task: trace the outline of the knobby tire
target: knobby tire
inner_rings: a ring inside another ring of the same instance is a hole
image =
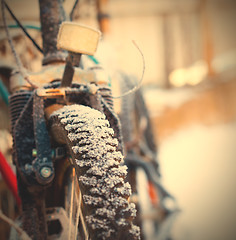
[[[118,142],[113,136],[114,132],[104,114],[99,111],[83,105],[68,105],[54,112],[51,116],[49,121],[52,129],[56,129],[65,140],[72,159],[72,164],[74,165],[82,197],[82,210],[86,224],[87,229],[89,233],[89,239],[100,239],[133,240],[140,239],[140,233],[139,228],[132,223],[136,215],[135,204],[127,202],[131,192],[131,187],[125,180],[127,172],[127,167],[121,164],[123,161],[123,155],[117,150]]]

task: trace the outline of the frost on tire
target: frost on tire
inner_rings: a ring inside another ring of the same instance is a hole
[[[114,133],[103,113],[89,107],[81,105],[70,105],[62,108],[54,112],[50,118],[50,124],[61,132],[65,138],[76,169],[79,184],[82,195],[84,217],[86,221],[88,231],[91,239],[131,239],[140,239],[139,228],[132,223],[136,213],[134,204],[129,204],[128,199],[131,193],[131,189],[129,184],[125,182],[127,171],[126,166],[119,165],[123,160],[123,156],[117,149],[118,141],[113,138]]]

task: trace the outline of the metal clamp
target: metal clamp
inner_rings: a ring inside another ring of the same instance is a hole
[[[41,89],[37,89],[37,94],[39,97],[48,98],[64,98],[65,96],[65,89],[63,88],[51,89],[47,89],[39,88]]]

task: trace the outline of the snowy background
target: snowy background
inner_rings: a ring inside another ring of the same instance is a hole
[[[178,240],[231,240],[236,239],[236,209],[235,205],[236,199],[235,177],[236,163],[236,140],[235,101],[232,100],[235,93],[235,88],[233,88],[235,80],[229,80],[231,81],[214,83],[210,88],[203,85],[193,88],[188,88],[165,90],[146,89],[145,94],[149,110],[151,114],[159,148],[159,158],[163,183],[166,188],[175,196],[182,211],[176,219],[172,232],[173,239]]]
[[[179,240],[235,239],[236,235],[235,222],[236,224],[236,211],[235,204],[236,200],[235,173],[236,166],[235,157],[236,127],[236,122],[228,124],[221,124],[209,127],[199,124],[180,130],[162,142],[159,146],[159,155],[164,184],[176,197],[182,212],[177,219],[174,226],[173,233],[174,239]]]

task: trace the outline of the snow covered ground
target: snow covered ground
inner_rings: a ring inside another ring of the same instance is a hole
[[[173,239],[178,240],[231,240],[236,239],[236,209],[235,205],[236,201],[235,173],[236,167],[236,122],[232,122],[227,124],[206,126],[200,124],[192,125],[186,128],[182,128],[163,140],[159,146],[159,156],[163,183],[167,188],[177,199],[182,212],[177,219],[173,228]]]
[[[155,117],[163,114],[163,111],[167,108],[173,108],[175,109],[181,106],[181,105],[197,96],[197,92],[191,88],[174,88],[170,90],[166,90],[155,88],[147,87],[146,89],[145,87],[143,92],[145,97],[146,103],[150,113],[151,117]]]

